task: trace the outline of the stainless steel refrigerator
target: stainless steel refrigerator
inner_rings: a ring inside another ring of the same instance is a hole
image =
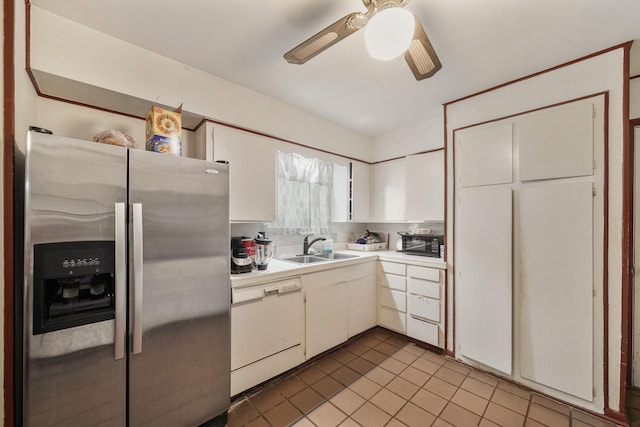
[[[24,164],[24,252],[22,302],[21,415],[25,426],[191,426],[224,424],[230,401],[229,248],[228,165],[37,133],[29,131]]]

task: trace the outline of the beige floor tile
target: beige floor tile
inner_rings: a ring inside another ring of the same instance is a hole
[[[436,377],[432,377],[423,387],[423,388],[432,392],[448,400],[452,398],[456,391],[457,387]]]
[[[340,425],[340,427],[361,427],[359,424],[350,418],[346,418]]]
[[[421,357],[412,362],[410,366],[420,370],[430,375],[435,374],[440,367],[438,364]]]
[[[522,415],[496,404],[490,401],[484,414],[484,418],[485,418],[503,427],[522,427],[525,417]]]
[[[379,408],[367,401],[363,406],[358,409],[351,417],[353,419],[361,425],[368,427],[380,427],[385,425],[391,418],[391,416]]]
[[[466,366],[461,363],[451,360],[447,360],[443,366],[447,368],[457,372],[465,376],[466,376],[470,373],[471,369],[470,367]]]
[[[481,417],[453,403],[449,402],[440,415],[440,418],[455,426],[476,426],[479,424]]]
[[[400,361],[408,365],[414,361],[420,356],[400,348],[396,353],[391,356],[392,358]]]
[[[569,406],[545,397],[540,395],[536,393],[532,393],[532,400],[531,398],[532,403],[535,403],[553,410],[567,416],[571,416],[571,411]]]
[[[316,382],[325,376],[326,376],[325,372],[324,372],[317,367],[312,365],[306,368],[297,374],[298,377],[307,384],[310,385]]]
[[[348,386],[348,388],[352,390],[365,399],[370,399],[383,387],[366,377],[362,377]]]
[[[529,418],[528,417],[525,421],[524,427],[548,427],[536,421]],[[581,426],[574,424],[576,423],[572,423],[572,426],[577,427],[583,427],[585,426]]]
[[[342,366],[342,364],[333,358],[331,357],[327,357],[317,362],[317,367],[321,370],[326,374],[329,374],[333,372]]]
[[[293,425],[292,427],[316,427],[307,417],[303,418],[294,424]]]
[[[531,404],[528,413],[528,417],[541,423],[549,426],[558,427],[569,427],[570,423],[569,417],[537,404]]]
[[[398,376],[391,381],[386,387],[388,389],[402,397],[408,400],[421,388],[417,385],[412,383],[405,379]]]
[[[329,402],[325,402],[307,416],[315,425],[320,426],[336,426],[338,425],[347,418],[346,414],[334,406]],[[285,424],[273,424],[276,425],[287,425]]]
[[[417,356],[420,356],[425,353],[426,350],[418,346],[413,343],[409,343],[403,347],[403,351],[404,350],[413,354]]]
[[[263,417],[259,417],[250,422],[245,426],[247,427],[270,427],[270,425]]]
[[[395,376],[394,374],[378,366],[367,373],[365,376],[378,384],[382,386],[386,386]]]
[[[491,401],[526,416],[529,405],[529,401],[518,396],[501,389],[496,389],[492,397],[491,396]]]
[[[494,387],[498,385],[499,381],[496,377],[487,374],[476,370],[472,370],[469,375],[469,377],[479,380]]]
[[[318,426],[334,427],[339,425],[343,421],[347,418],[346,414],[345,414],[329,402],[325,402],[307,416],[312,422]],[[273,425],[279,425],[278,423]],[[282,425],[287,425],[285,424],[279,424]]]
[[[466,377],[467,376],[442,366],[433,376],[452,384],[456,386],[456,387],[460,386]]]
[[[483,418],[480,422],[479,427],[501,427],[500,425],[493,422],[485,418]]]
[[[415,426],[429,426],[436,420],[436,416],[430,413],[419,407],[411,402],[409,402],[396,414],[396,418],[398,419],[408,426],[414,427]]]
[[[488,400],[486,400],[478,396],[463,389],[458,389],[450,401],[476,414],[481,416],[484,412],[488,404]]]
[[[477,395],[485,399],[489,400],[493,394],[496,387],[486,383],[471,377],[472,376],[468,376],[463,382],[460,387],[461,388]]]
[[[432,425],[432,427],[457,427],[447,422],[440,418],[438,418]]]
[[[264,418],[268,420],[271,425],[282,426],[287,426],[292,424],[302,418],[303,414],[298,410],[288,401],[284,401],[264,414]]]
[[[270,409],[274,407],[285,399],[279,392],[278,390],[272,387],[269,387],[250,397],[249,400],[251,403],[259,412],[264,413]]]
[[[403,423],[395,418],[394,418],[384,427],[407,427],[407,425]]]
[[[433,363],[438,364],[436,365],[441,366],[447,361],[442,356],[431,351],[427,350],[419,357],[421,358],[432,362]]]
[[[527,400],[530,400],[531,396],[531,392],[528,390],[516,385],[509,382],[503,381],[499,381],[497,388],[507,391],[518,396]]]
[[[406,404],[407,400],[384,388],[368,401],[393,416]]]
[[[427,411],[437,416],[439,415],[447,404],[449,401],[425,389],[421,389],[409,400],[413,403],[422,409]]]
[[[332,398],[331,398],[330,402],[336,406],[339,409],[348,415],[350,415],[361,406],[365,403],[365,399],[353,391],[347,388],[342,391]]]
[[[397,375],[406,369],[409,365],[391,357],[389,357],[381,363],[380,362],[379,366]]]
[[[404,371],[399,374],[399,378],[400,377],[409,381],[421,387],[432,377],[425,372],[417,369],[412,366],[408,366]]]

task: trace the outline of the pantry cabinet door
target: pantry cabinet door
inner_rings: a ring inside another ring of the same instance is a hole
[[[463,356],[510,375],[512,371],[512,193],[509,185],[461,189],[456,207],[455,257],[456,261],[456,340],[458,344],[458,352]]]
[[[519,214],[519,236],[520,326],[520,343],[521,375],[528,379],[589,401],[593,400],[593,336],[594,332],[593,293],[594,288],[593,265],[593,197],[591,182],[548,182],[541,185],[524,187],[519,190],[516,206]]]
[[[467,187],[500,184],[511,183],[513,179],[512,164],[513,154],[512,139],[512,123],[480,127],[463,131],[456,135],[455,142],[455,156],[457,160],[456,175],[459,180],[460,187]]]
[[[523,181],[592,175],[594,167],[594,108],[592,104],[584,104],[579,106],[563,107],[527,116],[518,121],[517,128],[519,143],[519,167],[520,179]]]

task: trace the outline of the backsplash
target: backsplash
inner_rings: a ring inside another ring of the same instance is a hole
[[[344,250],[351,234],[357,237],[363,234],[368,230],[388,234],[389,238],[389,246],[390,250],[395,250],[396,244],[398,237],[397,232],[410,232],[414,227],[423,228],[430,228],[432,233],[443,234],[444,230],[444,222],[426,222],[422,223],[372,223],[368,224],[354,223],[331,223],[331,234],[314,235],[314,237],[322,237],[334,239],[334,250]],[[302,251],[302,245],[304,236],[287,236],[267,235],[275,244],[276,248],[275,257],[278,258],[285,256],[300,254]],[[255,238],[259,232],[263,232],[266,228],[264,223],[232,223],[230,228],[231,236],[246,236]],[[319,243],[312,247],[320,252],[321,248]]]

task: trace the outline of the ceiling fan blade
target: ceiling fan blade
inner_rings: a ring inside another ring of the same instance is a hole
[[[442,65],[418,18],[416,17],[415,30],[413,40],[404,55],[406,61],[415,76],[416,80],[421,80],[433,76],[437,71],[441,69]]]
[[[361,25],[354,25],[350,22],[363,14],[357,13],[352,13],[339,20],[297,46],[288,52],[284,54],[284,58],[290,63],[295,64],[302,64],[333,45],[360,29]]]

